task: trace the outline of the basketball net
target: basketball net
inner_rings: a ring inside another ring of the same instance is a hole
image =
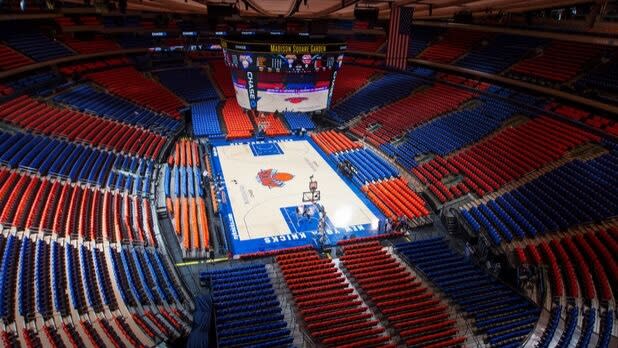
[[[257,118],[257,122],[258,130],[264,133],[265,133],[270,124],[267,118],[264,113],[259,113]]]

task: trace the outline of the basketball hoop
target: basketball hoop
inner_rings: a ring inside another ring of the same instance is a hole
[[[310,176],[309,187],[309,191],[305,192],[303,192],[303,202],[307,202],[314,203],[314,204],[319,201],[320,201],[320,192],[318,189],[318,183],[316,179],[315,181],[313,175]]]

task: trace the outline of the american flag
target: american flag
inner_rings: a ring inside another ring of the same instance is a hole
[[[405,70],[406,68],[408,47],[414,9],[411,7],[396,7],[391,10],[387,48],[386,61],[386,66],[389,67],[400,70]]]

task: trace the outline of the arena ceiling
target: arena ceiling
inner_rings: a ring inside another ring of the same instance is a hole
[[[589,0],[197,0],[128,0],[128,9],[146,11],[166,11],[190,13],[207,13],[207,3],[222,3],[235,4],[239,9],[242,16],[286,17],[315,18],[353,18],[354,6],[372,6],[380,8],[380,18],[388,18],[391,3],[415,7],[415,18],[422,19],[452,17],[457,11],[468,10],[475,14],[495,13],[499,12],[516,13],[547,8],[566,6],[592,2]]]

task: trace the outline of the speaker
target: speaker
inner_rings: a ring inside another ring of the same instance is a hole
[[[232,4],[227,4],[209,3],[207,4],[208,16],[210,18],[219,18],[228,17],[239,14],[239,10]]]
[[[368,23],[373,23],[377,22],[378,17],[379,9],[375,7],[356,7],[354,10],[354,16],[356,20],[370,22]]]

